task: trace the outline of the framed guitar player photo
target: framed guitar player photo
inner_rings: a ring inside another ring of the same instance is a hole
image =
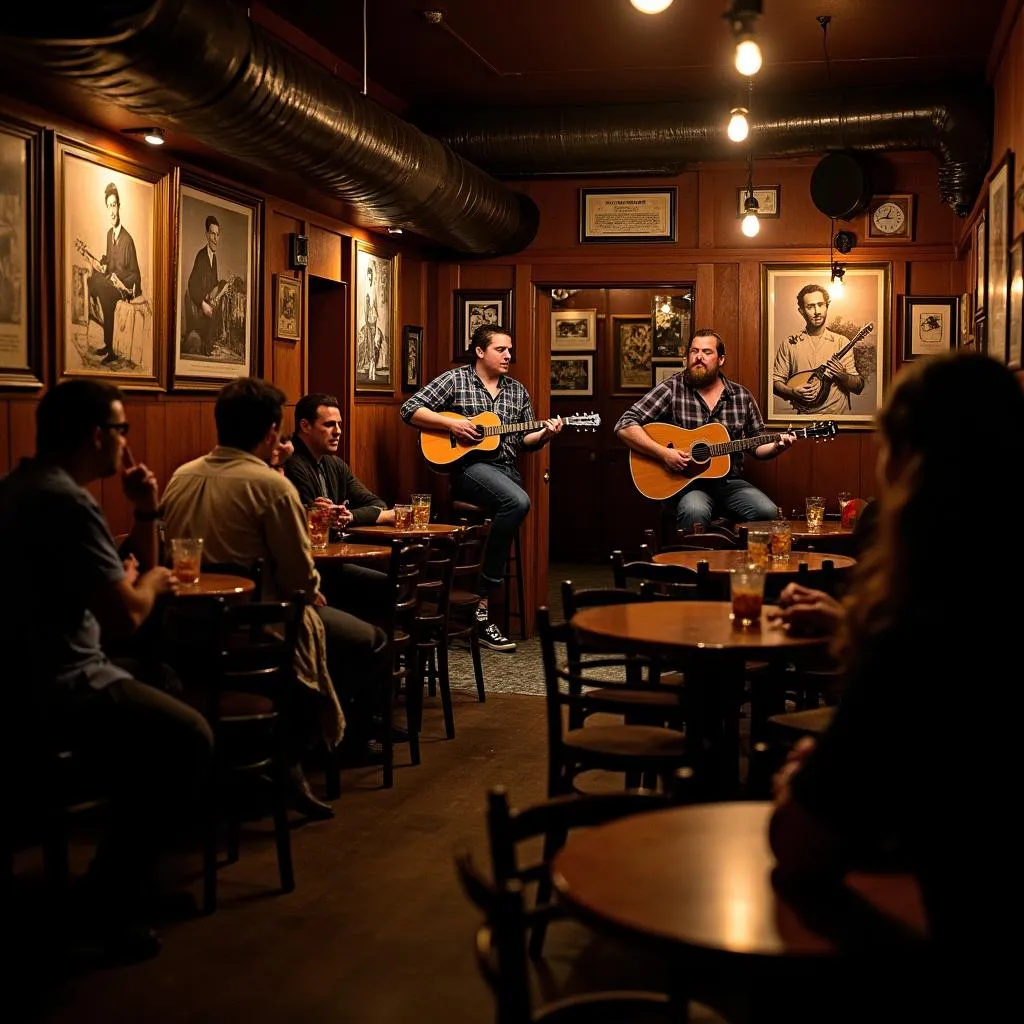
[[[761,264],[762,377],[761,407],[768,427],[799,426],[825,419],[852,429],[873,429],[876,414],[882,408],[889,375],[892,298],[892,262],[854,264],[847,267],[840,288],[832,282],[832,268],[827,264]],[[845,370],[845,379],[839,380],[826,368],[830,358],[837,358]]]

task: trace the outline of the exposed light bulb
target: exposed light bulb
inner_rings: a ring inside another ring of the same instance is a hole
[[[749,124],[746,110],[742,108],[733,108],[727,129],[727,133],[728,137],[731,141],[739,143],[745,140],[749,133]]]
[[[668,8],[674,0],[630,0],[632,6],[640,12],[648,14],[655,14],[660,13]]]
[[[164,133],[163,129],[157,128],[145,130],[144,139],[148,144],[155,146],[163,145],[165,141]]]
[[[759,218],[755,212],[749,211],[743,217],[741,223],[741,230],[746,237],[754,237],[759,233],[760,227]]]
[[[845,288],[843,281],[846,270],[841,264],[833,263],[830,284],[829,288],[830,298],[835,299],[843,298]]]
[[[760,69],[762,65],[762,55],[760,47],[753,38],[748,37],[738,41],[735,53],[735,66],[738,72],[747,76],[755,75]]]

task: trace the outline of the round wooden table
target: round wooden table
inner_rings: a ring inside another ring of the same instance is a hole
[[[452,536],[466,528],[462,525],[432,523],[424,527],[399,530],[392,525],[380,525],[350,526],[346,527],[346,532],[351,535],[372,538],[379,542],[382,538],[393,539],[405,539],[426,538],[438,536]]]
[[[196,584],[180,585],[177,597],[193,597],[197,596],[212,597],[237,597],[250,594],[255,590],[255,584],[253,580],[246,577],[230,574],[201,572],[199,580]]]
[[[746,564],[746,551],[726,550],[681,550],[656,553],[653,557],[655,563],[681,565],[695,570],[699,561],[707,561],[710,574],[725,574]],[[767,572],[771,574],[796,574],[804,564],[810,572],[821,571],[825,561],[830,561],[837,572],[851,569],[856,563],[855,559],[847,556],[817,552],[802,552],[791,553],[787,561],[769,560]]]
[[[774,858],[768,843],[768,825],[774,806],[769,802],[737,802],[692,805],[635,815],[574,834],[553,861],[553,883],[558,894],[585,917],[672,949],[731,957],[780,958],[822,958],[841,952],[854,924],[850,904],[868,911],[867,902],[894,930],[889,936],[924,939],[927,933],[923,900],[914,878],[907,874],[852,873],[823,900],[820,888],[805,907],[797,893],[780,894],[773,884]]]
[[[791,528],[792,536],[802,538],[813,538],[831,535],[852,536],[853,531],[852,527],[844,527],[839,520],[825,520],[820,528],[816,529],[809,528],[806,520],[789,520]],[[740,523],[739,526],[749,530],[769,531],[772,521],[765,520],[763,521],[752,521]]]
[[[313,550],[314,561],[351,561],[382,560],[390,558],[392,548],[378,544],[359,543],[346,541],[331,542],[324,550]]]

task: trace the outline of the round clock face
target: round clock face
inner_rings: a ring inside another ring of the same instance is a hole
[[[903,232],[906,222],[906,215],[904,211],[896,202],[887,201],[880,204],[872,213],[872,224],[877,232],[887,235],[893,235]]]

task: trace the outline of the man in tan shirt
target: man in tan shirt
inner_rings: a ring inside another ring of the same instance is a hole
[[[285,396],[277,387],[257,378],[239,378],[222,388],[215,405],[218,445],[208,454],[176,469],[162,498],[167,537],[202,537],[204,557],[213,562],[233,562],[251,566],[258,558],[264,560],[264,600],[282,600],[301,590],[321,620],[326,634],[328,668],[347,720],[346,745],[353,752],[365,746],[371,734],[373,711],[392,682],[385,635],[380,629],[352,615],[328,606],[320,590],[320,577],[314,565],[304,510],[294,485],[268,464],[280,445],[280,430]]]

